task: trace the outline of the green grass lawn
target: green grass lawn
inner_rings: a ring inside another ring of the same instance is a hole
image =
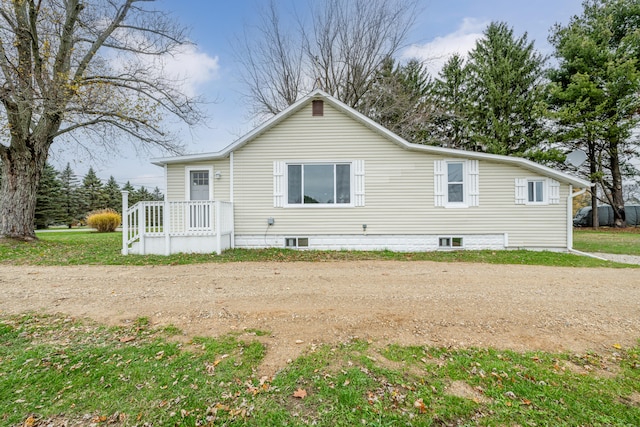
[[[261,377],[258,368],[267,350],[257,339],[271,333],[255,330],[213,338],[186,338],[176,327],[153,328],[144,317],[125,327],[108,327],[86,320],[30,313],[17,316],[0,315],[0,426],[86,425],[297,426],[310,425],[327,426],[560,425],[621,426],[640,425],[640,347],[623,348],[612,342],[609,348],[582,354],[521,353],[488,349],[460,349],[392,346],[378,347],[376,343],[357,340],[335,345],[312,346],[273,378]],[[245,261],[420,260],[578,266],[626,266],[574,255],[523,251],[472,251],[423,253],[298,251],[280,249],[227,251],[222,255],[120,256],[121,233],[57,232],[40,234],[37,242],[0,241],[0,265],[47,265],[90,264],[147,265]],[[638,254],[634,233],[620,237],[619,233],[582,231],[575,232],[578,249]]]
[[[0,264],[29,265],[84,265],[88,264],[109,265],[165,265],[216,262],[259,261],[328,261],[351,260],[397,260],[402,261],[421,260],[451,262],[477,262],[497,264],[519,264],[584,267],[629,267],[629,265],[613,263],[576,255],[543,251],[444,251],[413,253],[399,253],[388,251],[301,251],[282,249],[248,250],[238,249],[226,251],[222,255],[210,254],[177,254],[169,256],[137,255],[122,256],[120,252],[121,248],[121,233],[99,233],[88,231],[79,232],[50,232],[38,234],[39,240],[34,242],[0,241]],[[576,231],[576,249],[588,251],[592,250],[586,247],[588,242],[602,241],[600,233]],[[639,245],[634,243],[634,239],[640,238],[640,234],[629,234],[625,239],[626,244],[616,246],[624,253],[640,253]],[[603,233],[604,237],[613,233]]]
[[[576,229],[574,232],[574,248],[586,252],[597,252],[617,254],[624,254],[640,256],[640,228],[628,228],[622,231],[618,231],[614,229],[600,229],[596,230],[588,229]]]
[[[337,345],[315,345],[272,378],[260,376],[258,369],[266,348],[255,339],[239,339],[239,335],[175,340],[180,333],[174,326],[155,330],[144,317],[126,327],[107,327],[91,322],[64,317],[25,314],[18,316],[0,316],[0,424],[9,426],[46,425],[51,422],[87,425],[292,426],[371,426],[518,425],[525,426],[560,425],[623,426],[640,425],[640,347],[622,348],[614,343],[601,353],[568,354],[524,353],[486,349],[465,349],[389,346],[379,348],[373,343],[357,340]]]

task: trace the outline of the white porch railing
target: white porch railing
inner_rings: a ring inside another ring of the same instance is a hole
[[[167,240],[165,255],[171,254],[171,237],[210,236],[215,240],[216,251],[219,255],[222,251],[222,236],[230,236],[230,246],[233,246],[234,220],[232,202],[212,201],[149,201],[139,202],[128,208],[128,192],[123,191],[123,237],[122,254],[127,255],[135,242],[140,242],[139,247],[144,248],[144,239],[148,237],[158,238],[164,236]]]

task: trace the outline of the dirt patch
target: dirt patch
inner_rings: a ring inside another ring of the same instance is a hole
[[[479,388],[472,387],[468,384],[463,381],[453,381],[450,385],[445,388],[445,393],[450,395],[475,401],[477,403],[481,403],[485,404],[491,402],[491,399],[484,395],[483,391]]]
[[[270,332],[258,338],[268,347],[262,373],[272,374],[313,344],[345,342],[356,337],[373,341],[378,345],[387,344],[464,347],[478,346],[517,350],[571,351],[600,350],[616,345],[634,346],[640,336],[640,269],[593,269],[422,262],[363,261],[352,262],[241,263],[143,267],[109,266],[34,267],[0,266],[0,312],[7,314],[33,310],[50,313],[58,312],[117,325],[145,316],[155,325],[175,325],[187,335],[216,336],[231,332]]]

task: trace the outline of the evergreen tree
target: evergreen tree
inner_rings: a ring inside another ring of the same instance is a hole
[[[637,174],[630,160],[637,155],[638,137],[633,132],[640,120],[640,0],[585,0],[582,15],[572,17],[567,26],[555,25],[550,36],[560,66],[551,72],[550,105],[551,115],[567,149],[580,148],[587,152],[588,162],[583,173],[604,190],[605,200],[613,207],[615,226],[624,226],[624,207],[623,178]],[[598,200],[597,193],[592,191],[592,205],[596,207]],[[592,209],[593,214],[597,216],[597,209]],[[599,224],[595,216],[593,224]]]
[[[36,229],[45,229],[63,219],[63,209],[60,200],[62,189],[62,185],[58,177],[58,173],[52,165],[46,164],[41,177],[36,197],[36,203],[34,223]]]
[[[81,202],[83,210],[83,214],[85,215],[90,212],[95,210],[104,208],[106,204],[106,199],[104,191],[104,186],[101,180],[97,176],[92,167],[91,166],[83,179],[80,194],[81,192]]]
[[[544,102],[542,81],[544,60],[534,47],[534,43],[528,41],[526,33],[517,39],[514,35],[513,31],[506,23],[490,23],[484,33],[484,37],[477,41],[475,48],[470,53],[467,68],[469,73],[468,90],[469,98],[473,101],[469,104],[470,122],[470,138],[487,152],[497,154],[526,156],[531,157],[543,138],[542,114]]]
[[[81,214],[80,197],[78,186],[78,180],[68,162],[65,168],[59,175],[59,179],[61,184],[60,200],[61,212],[61,222],[67,225],[69,228],[80,219]]]
[[[434,105],[434,113],[429,124],[430,135],[435,144],[453,148],[470,149],[477,148],[468,138],[469,130],[469,120],[467,112],[469,107],[468,90],[468,72],[463,59],[460,55],[454,53],[448,60],[431,86],[431,93]]]
[[[114,210],[121,213],[122,207],[122,197],[119,185],[118,184],[113,176],[110,176],[104,188],[104,193],[106,201],[106,207]]]
[[[122,191],[127,191],[129,192],[128,197],[128,206],[130,207],[132,206],[140,200],[138,196],[137,192],[135,188],[128,180],[122,188]]]
[[[136,195],[137,201],[152,201],[153,199],[152,194],[143,186],[142,186],[137,190],[136,191]]]
[[[422,63],[416,60],[411,60],[405,64],[396,64],[392,58],[387,58],[378,70],[370,89],[364,96],[358,108],[364,114],[410,142],[419,143],[425,143],[427,139],[424,123],[429,119],[428,91],[430,79]]]
[[[152,200],[157,201],[162,201],[164,200],[164,196],[160,189],[156,186],[152,194]]]

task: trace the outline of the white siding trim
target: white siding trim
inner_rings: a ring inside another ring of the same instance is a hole
[[[515,178],[515,204],[527,204],[527,184],[528,180],[525,178]]]
[[[434,160],[434,206],[441,207],[445,205],[445,197],[446,191],[445,187],[446,185],[445,178],[446,160]]]
[[[558,181],[551,179],[548,180],[549,196],[549,204],[559,204],[560,202],[560,184]]]
[[[280,208],[284,207],[285,187],[285,168],[286,166],[284,161],[273,161],[273,172],[274,204],[274,208]]]
[[[354,206],[359,207],[365,206],[365,169],[364,160],[353,160],[354,178]]]
[[[467,171],[465,183],[467,187],[468,198],[467,200],[468,206],[479,206],[479,160],[468,160],[466,163]]]

